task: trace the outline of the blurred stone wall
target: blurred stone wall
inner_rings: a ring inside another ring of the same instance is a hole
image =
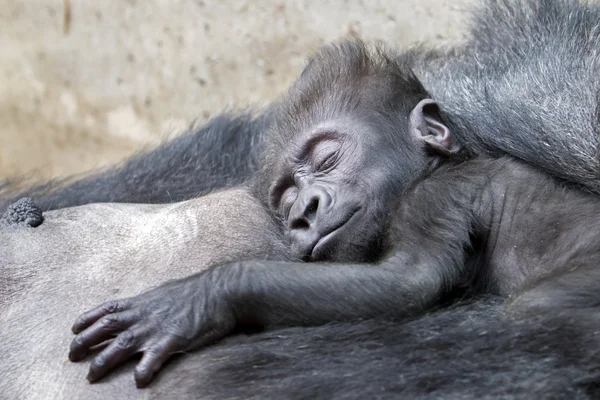
[[[442,44],[459,39],[464,33],[465,11],[472,0],[327,0],[323,1],[277,0],[0,0],[0,178],[24,174],[40,179],[76,173],[122,160],[134,151],[151,146],[181,131],[193,121],[204,121],[225,108],[260,107],[281,94],[301,70],[307,57],[324,43],[351,35],[368,40],[381,39],[400,46],[422,41],[431,41]]]

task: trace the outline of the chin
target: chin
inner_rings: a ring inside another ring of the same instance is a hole
[[[318,261],[341,262],[374,262],[381,258],[383,251],[383,247],[384,229],[376,224],[362,224],[360,220],[355,223],[345,226],[341,229],[330,234],[323,238],[314,249],[310,257],[311,262]]]

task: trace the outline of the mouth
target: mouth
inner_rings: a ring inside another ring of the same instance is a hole
[[[322,258],[323,254],[318,254],[324,252],[324,247],[327,247],[327,245],[339,232],[342,228],[350,223],[350,222],[356,215],[359,212],[360,208],[356,208],[349,213],[339,224],[335,226],[327,233],[318,240],[314,245],[312,249],[308,258],[311,261],[316,261]]]

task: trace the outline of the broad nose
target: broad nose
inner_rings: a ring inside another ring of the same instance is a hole
[[[288,220],[288,226],[290,230],[306,230],[314,228],[318,225],[318,216],[329,209],[332,203],[332,196],[322,187],[316,186],[312,186],[300,192],[297,200],[291,208]]]

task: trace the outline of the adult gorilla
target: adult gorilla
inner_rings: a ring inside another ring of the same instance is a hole
[[[254,337],[235,347],[229,342],[210,351],[194,354],[181,364],[189,366],[193,357],[206,362],[196,364],[197,373],[164,374],[155,390],[167,396],[202,394],[208,398],[240,397],[323,396],[343,394],[349,397],[445,396],[482,397],[532,393],[584,397],[593,394],[597,377],[585,374],[596,361],[597,347],[593,332],[550,321],[541,333],[537,329],[540,320],[513,332],[496,319],[496,305],[492,303],[433,314],[403,326],[367,322],[310,329],[294,329]],[[600,192],[597,159],[597,55],[599,8],[574,1],[525,3],[514,1],[488,1],[476,20],[471,39],[462,47],[443,52],[412,51],[414,70],[442,106],[445,116],[463,143],[476,152],[513,155],[593,191]],[[254,119],[250,114],[218,117],[206,127],[182,137],[105,174],[68,184],[56,191],[53,183],[31,190],[45,209],[98,201],[168,202],[206,193],[216,187],[235,185],[251,176],[262,149],[262,133],[270,120],[269,110]],[[582,346],[564,346],[562,337],[572,338]],[[15,196],[10,183],[4,190],[7,201]],[[249,383],[240,390],[233,383]],[[523,335],[530,328],[537,336]],[[16,360],[28,360],[22,353]]]

